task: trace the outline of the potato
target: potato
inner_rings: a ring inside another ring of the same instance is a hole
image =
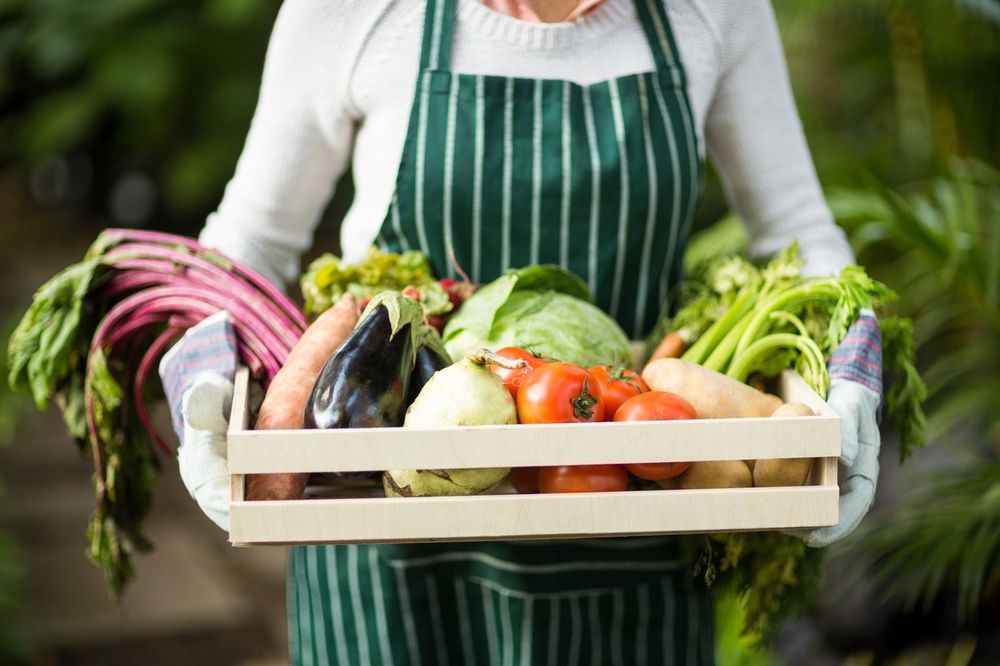
[[[725,375],[689,362],[674,358],[664,358],[648,363],[641,376],[652,390],[673,392],[686,399],[695,409],[700,418],[765,417],[769,417],[783,404],[780,398],[757,390]]]
[[[766,459],[757,461],[753,473],[753,486],[760,487],[800,486],[806,483],[813,462],[813,458],[791,458],[787,459]]]
[[[793,402],[782,405],[771,414],[772,417],[793,417],[814,416],[817,414],[807,405],[800,402]]]
[[[806,483],[813,460],[809,458],[789,458],[787,459],[765,459],[757,461],[753,469],[753,481],[755,487],[801,486]],[[815,416],[815,412],[804,403],[789,403],[782,406],[775,411],[772,417],[792,417]]]
[[[752,486],[752,475],[748,466],[742,461],[706,461],[696,462],[683,474],[678,477],[677,487],[681,489],[716,488],[743,488]]]

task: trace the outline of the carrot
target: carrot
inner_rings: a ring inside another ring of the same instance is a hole
[[[651,355],[649,361],[656,360],[662,358],[679,358],[686,349],[690,341],[690,331],[687,329],[682,329],[667,334],[662,340]]]
[[[346,294],[333,307],[321,314],[305,332],[289,354],[285,363],[272,380],[259,411],[255,430],[279,429],[303,429],[305,407],[313,386],[324,364],[355,328],[359,316],[356,302],[350,294]],[[247,475],[246,496],[247,500],[280,500],[300,498],[308,480],[308,473]]]
[[[689,401],[701,418],[768,417],[784,403],[778,397],[765,393],[725,375],[684,360],[673,358],[664,358],[648,363],[641,376],[653,390],[675,393]]]

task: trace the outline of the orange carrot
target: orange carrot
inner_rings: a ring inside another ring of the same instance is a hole
[[[350,294],[346,294],[331,308],[323,313],[309,327],[289,354],[285,363],[272,380],[260,409],[255,429],[303,429],[305,407],[315,382],[324,364],[355,328],[359,316],[356,301]],[[308,480],[308,473],[247,475],[246,496],[247,500],[279,500],[300,498]]]
[[[686,329],[681,329],[665,336],[654,351],[649,360],[650,361],[656,360],[662,358],[679,358],[686,349],[690,339],[690,332]]]

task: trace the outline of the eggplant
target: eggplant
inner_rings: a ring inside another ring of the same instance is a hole
[[[306,406],[304,421],[305,427],[323,429],[377,427],[397,427],[402,425],[406,407],[410,378],[414,368],[416,327],[420,326],[423,311],[417,302],[392,291],[373,298],[356,329],[325,363],[314,385]]]
[[[423,345],[417,350],[415,364],[411,374],[407,400],[407,405],[412,404],[424,386],[436,372],[452,364],[438,350],[429,345]]]

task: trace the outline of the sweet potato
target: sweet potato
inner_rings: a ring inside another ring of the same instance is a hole
[[[806,482],[814,459],[808,458],[787,458],[785,459],[762,459],[757,461],[753,468],[753,479],[754,485],[759,487],[800,486]],[[773,413],[771,417],[792,417],[815,416],[815,412],[804,403],[788,403],[780,407]]]
[[[730,377],[690,362],[675,358],[664,358],[650,362],[643,371],[642,377],[652,390],[676,393],[692,404],[700,418],[767,417],[783,404],[778,397],[757,390]]]
[[[350,294],[346,294],[331,308],[319,316],[304,333],[271,383],[259,411],[255,430],[304,428],[304,410],[313,386],[324,364],[355,328],[359,315],[356,301]],[[283,500],[300,498],[308,480],[308,473],[247,475],[246,498],[250,500]]]

